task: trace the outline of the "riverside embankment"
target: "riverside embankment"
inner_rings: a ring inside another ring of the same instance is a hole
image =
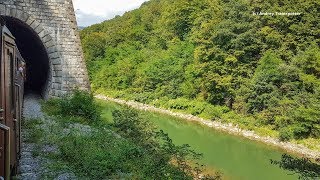
[[[170,111],[170,110],[158,108],[153,106],[137,102],[118,99],[113,98],[101,95],[94,96],[98,99],[105,100],[117,103],[122,105],[126,105],[133,108],[145,111],[149,111],[168,115],[180,118],[189,121],[196,122],[202,125],[213,128],[217,130],[225,132],[231,134],[247,138],[256,141],[260,142],[276,147],[280,148],[288,152],[305,157],[313,159],[320,159],[320,152],[307,148],[302,145],[289,142],[283,142],[275,138],[271,137],[266,137],[260,136],[253,131],[244,130],[230,123],[228,124],[222,123],[218,121],[212,121],[201,118],[188,114],[179,113]]]

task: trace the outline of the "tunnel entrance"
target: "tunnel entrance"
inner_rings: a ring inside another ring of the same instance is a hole
[[[16,39],[16,43],[20,52],[22,56],[26,62],[26,68],[27,72],[26,75],[25,90],[25,94],[30,93],[36,93],[45,96],[47,92],[47,88],[50,67],[49,62],[49,58],[45,48],[42,42],[36,32],[30,27],[25,23],[18,19],[10,17],[5,16],[1,16],[2,19],[4,19],[6,25],[12,34]]]

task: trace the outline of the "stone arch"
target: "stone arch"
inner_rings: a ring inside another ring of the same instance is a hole
[[[61,86],[57,86],[53,87],[53,83],[57,84],[61,83],[62,75],[61,53],[59,52],[55,42],[52,36],[52,33],[45,29],[44,26],[31,15],[18,9],[4,5],[0,6],[0,16],[5,18],[7,17],[15,19],[20,21],[29,27],[37,36],[42,43],[45,49],[48,59],[48,64],[49,66],[48,71],[48,75],[44,89],[41,93],[44,98],[47,98],[51,96],[57,96],[53,91],[57,90],[61,90]]]

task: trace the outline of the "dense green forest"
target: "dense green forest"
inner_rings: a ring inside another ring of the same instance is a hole
[[[152,0],[143,4],[140,8],[116,17],[111,20],[81,30],[81,37],[90,78],[93,90],[117,97],[129,99],[158,106],[191,113],[208,119],[234,123],[248,129],[253,129],[264,135],[278,136],[283,140],[298,139],[309,139],[312,143],[319,142],[320,132],[320,59],[320,1],[304,0],[273,0],[269,1],[255,0],[241,0],[237,1],[223,0]],[[302,14],[293,16],[283,15],[254,15],[260,12],[297,12]]]

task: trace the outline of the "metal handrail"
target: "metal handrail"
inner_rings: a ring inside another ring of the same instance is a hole
[[[5,143],[6,147],[5,152],[5,176],[4,176],[6,180],[9,180],[10,178],[10,127],[9,127],[5,125],[0,123],[0,130],[4,130],[5,132],[5,137],[6,135],[5,140],[6,142]]]

